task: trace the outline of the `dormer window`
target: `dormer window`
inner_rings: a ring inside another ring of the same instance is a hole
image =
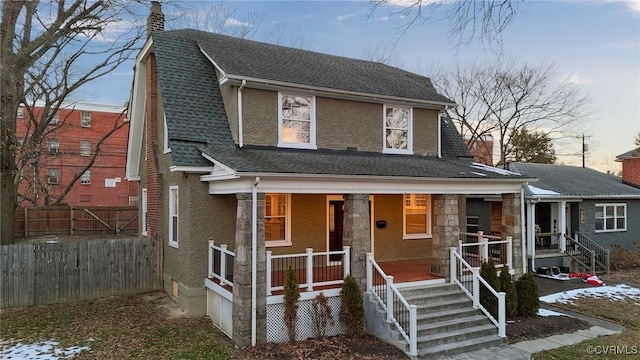
[[[386,105],[383,107],[384,117],[384,139],[383,152],[388,153],[409,154],[413,154],[412,145],[412,140],[413,136],[412,131],[412,108],[392,105]]]
[[[278,105],[280,110],[278,119],[279,123],[279,137],[278,146],[285,147],[307,148],[316,149],[315,138],[315,96],[309,96],[279,93]]]

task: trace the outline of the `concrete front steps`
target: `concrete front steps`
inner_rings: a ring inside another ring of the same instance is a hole
[[[417,305],[417,331],[418,341],[417,346],[419,358],[434,359],[504,344],[506,339],[498,337],[498,328],[478,309],[473,309],[472,302],[457,284],[439,284],[426,286],[399,289],[409,304]],[[399,343],[406,343],[405,353],[409,351],[409,347],[398,332]]]

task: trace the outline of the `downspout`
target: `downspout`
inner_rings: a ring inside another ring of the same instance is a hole
[[[438,158],[442,158],[442,137],[441,133],[442,125],[441,126],[442,118],[442,112],[441,112],[439,113],[438,114],[438,122],[437,127],[438,137],[438,141],[437,154]],[[446,111],[448,107],[446,105],[444,111]]]
[[[237,103],[238,111],[238,137],[239,147],[242,148],[244,144],[243,141],[243,122],[242,99],[242,91],[246,85],[246,80],[242,80],[242,82],[239,88],[238,89],[237,99],[238,105]]]
[[[525,222],[526,221],[525,214],[524,189],[524,186],[527,186],[528,183],[526,183],[521,186],[520,200],[521,200],[520,208],[521,206],[521,252],[523,276],[527,271],[527,263],[526,248],[525,243],[526,245]]]
[[[252,347],[256,347],[257,322],[256,318],[257,310],[257,243],[257,187],[260,181],[260,177],[256,177],[252,190],[252,259],[251,288],[251,341]]]

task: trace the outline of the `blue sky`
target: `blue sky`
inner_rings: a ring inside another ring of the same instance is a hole
[[[518,3],[518,12],[513,22],[504,32],[501,56],[524,63],[552,62],[558,65],[558,81],[571,81],[581,85],[589,97],[594,114],[584,121],[584,132],[588,136],[589,152],[586,165],[601,170],[619,170],[619,164],[613,162],[615,156],[633,148],[633,138],[640,130],[640,0],[626,1],[585,0],[581,1],[526,1]],[[447,22],[439,20],[414,25],[403,34],[399,32],[400,8],[380,8],[372,14],[370,4],[359,1],[226,1],[224,5],[235,10],[232,21],[228,21],[229,28],[245,22],[247,12],[259,13],[263,18],[251,40],[268,41],[275,28],[297,34],[306,49],[343,56],[361,58],[375,49],[387,49],[396,52],[394,65],[429,76],[429,72],[459,63],[464,64],[494,60],[499,53],[477,41],[467,45],[456,46],[457,40],[450,36]],[[83,100],[120,105],[127,101],[132,79],[132,64],[127,64],[92,88],[110,90],[93,93]],[[178,1],[178,6],[184,9],[197,11],[216,3],[207,1]],[[562,154],[576,153],[581,146],[576,142],[565,142],[557,151]],[[558,162],[576,165],[582,163],[579,156],[561,156]],[[170,4],[163,4],[169,22],[174,10]],[[445,0],[438,11],[447,11],[449,6]]]

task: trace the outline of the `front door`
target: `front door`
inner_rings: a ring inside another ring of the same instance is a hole
[[[338,251],[343,249],[343,240],[344,200],[331,200],[329,203],[329,251]],[[341,261],[342,255],[330,255],[330,261]]]

